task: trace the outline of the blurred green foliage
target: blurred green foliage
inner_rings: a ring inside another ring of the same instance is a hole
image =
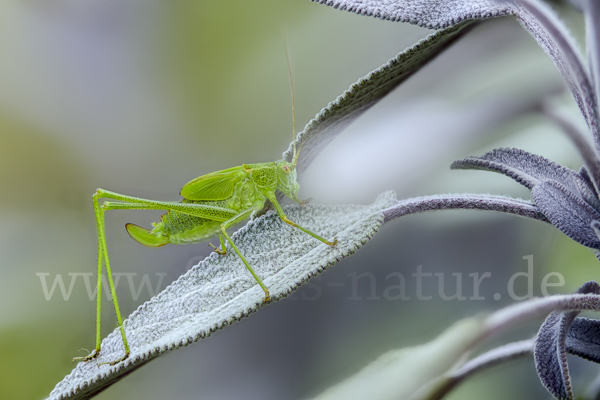
[[[174,201],[182,184],[204,173],[245,163],[277,160],[291,139],[291,109],[286,57],[287,43],[294,81],[298,131],[317,112],[352,83],[428,33],[425,29],[367,18],[300,0],[134,2],[130,1],[7,1],[0,2],[0,287],[0,399],[38,399],[46,396],[57,382],[74,367],[70,358],[83,354],[81,347],[93,347],[95,306],[80,279],[66,302],[57,288],[51,300],[45,299],[38,273],[47,273],[50,285],[59,273],[68,286],[70,273],[95,272],[96,238],[91,196],[97,187],[143,197]],[[451,272],[493,271],[500,281],[523,268],[521,256],[534,253],[544,271],[560,271],[566,279],[565,293],[594,277],[596,262],[591,252],[548,228],[529,221],[464,212],[448,216],[442,213],[398,221],[356,255],[312,283],[321,287],[322,297],[314,302],[301,300],[310,288],[274,305],[208,339],[151,363],[97,397],[154,398],[174,397],[233,398],[303,398],[327,388],[387,350],[428,341],[458,319],[485,310],[495,309],[508,302],[423,302],[349,301],[349,287],[336,293],[326,283],[347,280],[347,273],[372,271],[383,288],[386,274],[399,270],[409,276],[416,266]],[[512,20],[487,23],[467,39],[458,53],[446,53],[385,100],[381,113],[435,122],[438,136],[421,145],[433,147],[450,133],[445,119],[502,87],[504,96],[521,96],[561,81],[547,58]],[[300,178],[302,197],[326,198],[329,193],[311,192],[309,181],[320,179],[331,193],[352,201],[361,194],[372,200],[382,189],[417,194],[451,190],[480,191],[477,183],[457,187],[440,170],[487,140],[484,127],[469,136],[450,140],[469,148],[444,146],[448,155],[427,151],[415,164],[426,165],[420,183],[406,189],[416,168],[395,172],[396,168],[378,169],[379,157],[360,164],[354,154],[343,154],[343,163],[364,165],[368,178],[355,179],[349,188],[340,187],[336,168],[345,169],[341,161]],[[160,213],[115,213],[107,216],[108,243],[115,272],[146,274],[167,273],[163,287],[211,251],[206,244],[145,249],[130,240],[122,227],[126,221],[148,226]],[[470,398],[489,394],[488,386],[501,384],[504,389],[498,396],[513,397],[517,386],[501,383],[518,376],[523,387],[539,394],[539,383],[520,369],[491,374],[467,387]],[[403,141],[396,147],[414,153],[424,127],[413,122],[392,124]],[[134,301],[124,285],[118,292],[125,316],[148,299],[147,292]],[[359,133],[377,143],[377,118],[365,121]],[[115,319],[108,303],[104,301],[103,335],[114,327]],[[514,65],[516,72],[494,82],[486,77]],[[564,145],[553,138],[542,145],[564,151]],[[461,121],[467,129],[472,119],[466,114]],[[518,130],[506,130],[502,135],[521,134]],[[481,34],[488,42],[477,46]]]

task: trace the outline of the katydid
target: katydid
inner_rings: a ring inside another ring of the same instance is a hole
[[[297,198],[298,188],[296,169],[300,149],[296,152],[296,143],[295,117],[293,122],[293,159],[291,163],[284,160],[273,162],[253,164],[246,164],[201,176],[185,184],[179,193],[183,199],[177,202],[163,202],[128,196],[100,189],[93,196],[93,205],[96,218],[98,234],[96,344],[95,350],[87,357],[75,357],[73,361],[89,361],[99,356],[101,343],[100,319],[101,315],[101,276],[104,264],[126,355],[108,364],[114,365],[126,359],[129,355],[129,349],[115,291],[106,244],[104,214],[106,210],[127,209],[153,209],[166,211],[158,222],[154,222],[151,231],[133,224],[127,224],[126,229],[131,237],[145,246],[159,247],[168,243],[181,244],[200,242],[219,235],[220,248],[211,245],[221,256],[226,254],[226,240],[264,291],[264,303],[270,300],[269,291],[236,246],[226,230],[240,223],[254,212],[262,209],[268,199],[271,202],[280,218],[285,222],[303,231],[331,247],[338,243],[337,237],[330,241],[300,226],[288,219],[277,200],[276,195],[277,190],[301,204],[306,203]],[[98,204],[101,198],[114,200]],[[292,111],[294,110],[292,85]]]

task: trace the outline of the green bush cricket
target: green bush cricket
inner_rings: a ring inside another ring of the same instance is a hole
[[[130,236],[141,244],[151,247],[159,247],[168,243],[181,244],[196,243],[219,235],[220,249],[210,244],[221,256],[226,254],[226,240],[264,291],[264,303],[270,300],[269,291],[233,242],[226,230],[242,222],[254,212],[262,210],[267,200],[271,202],[280,218],[285,222],[303,231],[330,246],[337,245],[338,239],[330,241],[298,225],[287,218],[276,198],[276,190],[301,204],[307,203],[296,198],[300,187],[297,181],[296,167],[301,146],[296,152],[296,138],[293,85],[291,81],[291,72],[288,61],[292,100],[293,134],[293,159],[291,163],[284,160],[273,162],[253,164],[246,164],[201,176],[185,184],[179,193],[183,199],[176,202],[162,202],[123,195],[98,188],[93,197],[93,205],[96,217],[98,236],[96,337],[96,349],[87,357],[75,357],[73,361],[90,361],[100,355],[101,337],[101,276],[104,264],[126,355],[108,364],[114,365],[126,359],[130,353],[114,286],[106,244],[105,231],[104,212],[108,210],[126,209],[165,210],[160,221],[153,223],[153,228],[149,230],[133,224],[127,224],[126,228]],[[101,198],[114,200],[98,204]]]

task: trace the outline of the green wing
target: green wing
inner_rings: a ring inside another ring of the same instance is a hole
[[[247,172],[245,172],[242,166],[238,166],[204,175],[194,179],[183,186],[179,194],[186,199],[191,200],[217,201],[226,199],[232,196],[235,188],[235,185],[247,177]]]

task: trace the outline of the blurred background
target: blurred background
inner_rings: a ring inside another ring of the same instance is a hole
[[[70,359],[88,354],[95,344],[95,299],[87,293],[85,275],[94,285],[97,239],[91,197],[97,187],[156,200],[177,200],[180,187],[197,176],[239,164],[278,160],[292,138],[291,106],[286,57],[287,45],[293,76],[298,130],[351,84],[430,33],[427,29],[363,17],[302,0],[148,1],[3,0],[0,7],[0,399],[42,399],[75,366]],[[512,303],[506,286],[513,273],[528,271],[525,256],[534,255],[534,295],[539,296],[542,279],[551,271],[564,275],[566,285],[550,289],[550,293],[567,293],[598,276],[597,262],[591,251],[575,243],[549,225],[510,216],[478,212],[456,211],[412,216],[390,222],[354,256],[339,263],[289,297],[208,338],[158,358],[96,397],[139,399],[283,399],[309,398],[352,374],[387,350],[428,342],[459,318],[495,310]],[[529,198],[529,192],[505,176],[477,171],[448,171],[451,161],[504,146],[522,148],[576,169],[582,164],[571,144],[548,120],[527,111],[547,97],[578,123],[584,124],[553,65],[531,37],[511,18],[483,23],[359,119],[332,143],[300,178],[302,198],[313,197],[318,203],[371,203],[379,193],[393,188],[401,198],[438,193],[485,192]],[[206,244],[147,249],[129,238],[123,226],[128,221],[148,227],[162,213],[147,211],[114,211],[107,214],[107,239],[114,272],[128,273],[137,289],[145,276],[153,288],[166,286],[212,251]],[[551,398],[538,382],[532,360],[523,360],[489,370],[460,386],[449,398]],[[444,300],[439,294],[437,278],[426,279],[423,291],[432,300],[417,300],[412,275],[420,265],[424,273],[445,273],[444,291],[449,297],[457,291],[453,274],[462,274],[462,293],[468,300]],[[134,297],[124,276],[118,290],[122,313],[127,316],[152,295],[145,287]],[[573,359],[572,370],[576,391],[598,374],[597,366]],[[407,277],[407,300],[386,297],[397,273]],[[555,2],[576,37],[583,37],[581,16]],[[111,302],[103,300],[103,337],[117,325]],[[480,286],[481,300],[473,300],[472,273],[492,273]],[[499,342],[532,336],[536,323]],[[527,294],[526,279],[516,279],[516,293]]]

